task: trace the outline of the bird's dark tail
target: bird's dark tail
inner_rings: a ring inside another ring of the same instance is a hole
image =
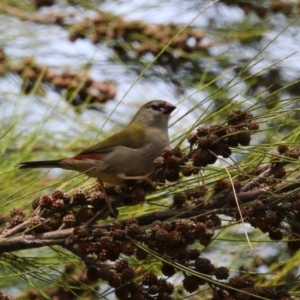
[[[16,165],[16,167],[20,169],[33,168],[61,168],[61,163],[60,165],[61,160],[54,160],[50,161],[36,161],[26,162],[22,162]]]

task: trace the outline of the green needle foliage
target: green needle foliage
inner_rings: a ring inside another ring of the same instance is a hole
[[[286,51],[299,27],[296,1],[220,1],[183,4],[178,19],[175,14],[171,23],[159,14],[166,7],[176,9],[180,2],[141,4],[144,19],[133,19],[130,14],[137,9],[118,2],[128,13],[110,12],[102,1],[34,1],[30,4],[6,0],[0,6],[0,34],[4,38],[0,50],[1,99],[0,106],[0,186],[1,228],[0,239],[1,299],[194,299],[290,299],[299,297],[299,238],[300,234],[299,162],[299,66],[295,62],[299,56],[292,48]],[[153,98],[163,98],[175,104],[180,108],[171,119],[170,126],[172,149],[166,149],[154,162],[156,170],[151,179],[159,183],[155,191],[141,183],[131,183],[124,187],[106,186],[120,213],[116,220],[110,217],[97,182],[77,173],[52,170],[18,170],[13,166],[22,161],[54,159],[72,156],[116,131],[129,120],[136,107]],[[71,54],[63,46],[55,48],[62,41],[78,51]],[[90,48],[81,54],[78,46],[88,42]],[[150,23],[153,11],[161,18]],[[208,20],[205,26],[196,22],[200,18]],[[98,213],[98,219],[88,223]]]

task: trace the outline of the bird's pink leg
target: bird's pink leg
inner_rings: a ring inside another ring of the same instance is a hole
[[[140,180],[146,182],[150,185],[155,189],[156,187],[156,183],[155,183],[147,177],[152,173],[149,173],[149,174],[137,176],[128,176],[124,174],[120,174],[116,175],[119,176],[117,177],[123,180]]]
[[[117,215],[115,211],[112,206],[112,202],[109,198],[106,192],[103,182],[98,179],[98,181],[100,185],[102,191],[104,195],[105,201],[110,211],[115,218]]]

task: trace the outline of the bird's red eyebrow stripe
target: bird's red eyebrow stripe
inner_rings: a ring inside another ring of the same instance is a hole
[[[89,159],[96,160],[101,160],[101,155],[97,154],[81,154],[83,155],[78,155],[74,157],[73,158],[73,159],[80,160],[85,160]]]

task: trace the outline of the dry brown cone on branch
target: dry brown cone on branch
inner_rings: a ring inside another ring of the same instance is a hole
[[[12,236],[25,230],[31,234],[46,233],[51,236],[51,230],[57,235],[60,229],[69,230],[69,235],[62,239],[60,245],[77,255],[85,262],[87,269],[80,278],[84,282],[97,283],[100,278],[115,290],[116,298],[122,299],[122,290],[126,296],[144,298],[148,295],[158,295],[163,299],[169,299],[174,290],[173,284],[158,274],[148,271],[140,275],[136,275],[136,266],[131,262],[136,259],[143,263],[154,253],[163,256],[169,260],[161,264],[161,273],[170,278],[182,271],[180,266],[201,274],[202,278],[185,273],[182,284],[186,292],[195,292],[203,285],[209,283],[221,289],[217,282],[221,281],[227,288],[222,291],[231,297],[238,297],[254,291],[259,295],[273,295],[279,298],[279,293],[271,287],[265,290],[255,286],[254,281],[240,277],[228,279],[230,274],[227,267],[216,265],[214,261],[204,256],[200,250],[194,248],[197,242],[207,248],[214,239],[216,230],[221,229],[222,221],[218,213],[236,217],[236,202],[232,200],[232,189],[236,191],[240,205],[247,203],[242,209],[244,221],[264,232],[268,232],[271,239],[280,240],[283,235],[281,224],[284,210],[290,211],[290,218],[296,220],[300,214],[299,195],[293,193],[293,203],[286,203],[279,208],[278,203],[279,195],[261,192],[258,200],[253,201],[253,192],[259,192],[252,177],[258,178],[262,174],[264,180],[272,169],[272,176],[279,180],[286,176],[284,165],[280,160],[280,167],[278,162],[273,162],[268,166],[257,166],[244,174],[244,182],[231,183],[226,180],[215,181],[214,185],[202,186],[190,189],[174,190],[172,209],[156,213],[156,221],[150,218],[151,214],[134,219],[89,227],[84,227],[86,222],[105,206],[99,186],[88,192],[78,189],[71,195],[55,189],[51,194],[42,196],[33,203],[33,213],[29,217],[16,207],[5,220],[2,233]],[[213,164],[218,156],[229,157],[234,144],[243,145],[258,128],[252,115],[235,109],[228,117],[228,124],[199,127],[188,139],[191,145],[189,152],[168,148],[154,161],[155,169],[152,179],[161,183],[173,182],[184,176],[183,168],[188,165],[196,170],[195,162],[198,154],[207,153],[203,157],[197,158],[197,165]],[[147,193],[152,192],[142,183],[133,182],[127,186],[122,187],[106,186],[107,193],[120,206],[134,205],[143,202]],[[286,159],[297,159],[300,154],[298,150],[280,146],[278,152]],[[291,250],[299,249],[296,239],[299,233],[294,225],[293,234],[288,243]],[[230,287],[238,288],[239,292],[231,291]],[[204,200],[210,196],[209,202]],[[178,219],[178,212],[182,213]],[[195,166],[190,165],[191,160]]]
[[[74,73],[68,70],[65,70],[61,72],[54,71],[47,67],[37,63],[33,57],[26,57],[21,61],[16,64],[8,61],[3,50],[0,48],[0,63],[3,67],[2,72],[6,73],[11,72],[18,74],[21,78],[23,82],[22,91],[28,94],[34,91],[41,91],[45,88],[41,85],[45,84],[49,85],[56,91],[62,94],[65,99],[73,106],[79,106],[83,104],[90,104],[86,107],[96,108],[95,104],[104,103],[115,98],[116,92],[117,92],[116,83],[109,81],[105,82],[97,81],[91,78],[87,71]],[[0,74],[1,72],[1,66],[0,68]]]

